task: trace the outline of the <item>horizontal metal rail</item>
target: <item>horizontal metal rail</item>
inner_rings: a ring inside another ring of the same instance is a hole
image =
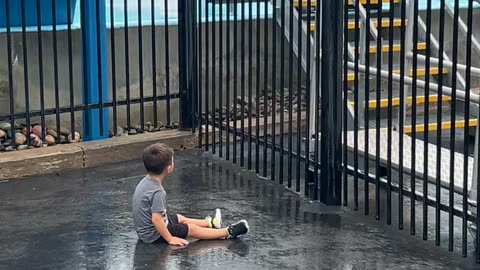
[[[480,95],[471,93],[470,98],[471,102],[478,104],[480,104]],[[464,90],[455,89],[458,99],[465,99],[466,95]],[[454,90],[451,88],[446,86],[442,86],[442,90],[444,94],[448,95],[452,95]],[[424,88],[427,82],[420,80],[416,79],[417,88]],[[438,84],[432,83],[430,81],[429,86],[430,90],[438,91],[439,87]],[[410,86],[413,84],[413,79],[409,77],[404,77],[404,83]],[[396,82],[400,82],[401,76],[397,74],[393,73],[391,78]],[[387,79],[389,78],[389,72],[382,70],[380,73],[382,78]],[[365,73],[366,69],[365,65],[358,64],[359,72]],[[349,60],[348,65],[348,69],[355,69],[355,63],[350,61]],[[377,69],[373,67],[370,67],[369,70],[371,74],[376,74]]]
[[[471,73],[471,75],[478,77],[480,77],[480,68],[474,67],[470,67]],[[443,60],[442,63],[443,61],[444,68],[449,68],[450,70],[453,66],[453,63],[450,61]],[[462,64],[457,63],[456,68],[460,71],[466,72],[467,66]],[[434,65],[438,65],[439,61],[439,59],[434,57],[430,57],[430,63]],[[422,61],[426,61],[426,56],[418,54],[417,55],[417,59]],[[409,52],[408,55],[409,58],[413,58],[413,53]]]

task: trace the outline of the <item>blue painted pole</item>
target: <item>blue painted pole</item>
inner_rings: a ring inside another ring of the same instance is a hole
[[[108,109],[97,105],[108,100],[108,80],[107,59],[106,13],[105,1],[100,1],[98,8],[99,12],[97,15],[97,5],[96,0],[83,0],[81,3],[81,22],[83,45],[83,50],[82,54],[83,62],[83,101],[86,107],[83,116],[83,137],[85,141],[88,141],[108,138],[109,122],[109,118]],[[97,19],[100,27],[97,28]],[[98,107],[102,108],[102,114]],[[95,109],[89,108],[93,105]],[[99,35],[96,34],[99,30]]]

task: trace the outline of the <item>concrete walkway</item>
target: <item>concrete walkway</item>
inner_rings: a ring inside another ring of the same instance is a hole
[[[148,245],[138,242],[132,227],[131,212],[131,198],[134,188],[144,173],[141,162],[137,161],[65,172],[60,175],[37,176],[22,180],[0,183],[0,269],[478,269],[473,257],[463,259],[459,253],[449,253],[445,247],[437,247],[431,242],[423,242],[419,236],[410,236],[407,231],[398,231],[394,225],[390,227],[349,209],[327,208],[306,201],[267,180],[260,179],[252,173],[243,171],[229,162],[217,159],[197,150],[177,152],[176,171],[166,182],[170,211],[200,218],[211,213],[217,207],[221,207],[226,223],[245,218],[250,222],[251,233],[238,240],[192,242],[186,249],[173,248],[166,245]]]

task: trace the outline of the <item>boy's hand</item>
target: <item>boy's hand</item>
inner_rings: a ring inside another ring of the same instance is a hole
[[[169,242],[170,245],[179,246],[185,246],[189,244],[189,242],[185,239],[180,238],[176,237],[173,237]]]

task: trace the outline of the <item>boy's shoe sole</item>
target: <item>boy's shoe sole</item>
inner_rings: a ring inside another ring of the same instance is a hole
[[[221,229],[222,227],[222,219],[221,210],[217,208],[215,211],[215,215],[212,221],[212,223],[213,227],[217,229]]]
[[[247,234],[250,229],[249,228],[248,222],[246,220],[242,220],[240,221],[227,227],[229,235],[228,238],[235,238],[241,235]]]

